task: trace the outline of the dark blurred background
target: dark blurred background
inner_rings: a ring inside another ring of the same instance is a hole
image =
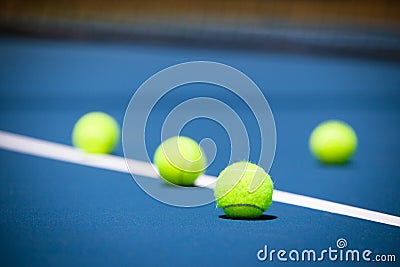
[[[230,0],[213,1],[209,0],[196,1],[182,0],[131,1],[77,0],[61,1],[43,0],[32,1],[22,0],[3,0],[0,9],[0,34],[5,35],[17,35],[47,38],[61,38],[65,39],[128,42],[143,42],[163,45],[209,47],[228,49],[277,50],[312,53],[333,53],[357,56],[378,57],[393,60],[400,60],[400,1],[375,1],[371,0],[357,1],[335,0],[331,1],[315,0],[282,0],[278,1],[268,0],[250,0],[246,1]]]

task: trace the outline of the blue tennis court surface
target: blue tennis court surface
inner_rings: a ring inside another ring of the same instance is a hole
[[[210,60],[230,65],[244,72],[262,89],[273,111],[277,133],[277,148],[270,174],[274,181],[276,189],[393,215],[400,216],[399,192],[400,188],[399,170],[400,144],[398,140],[400,111],[400,63],[341,57],[315,57],[290,54],[153,47],[90,43],[73,43],[17,38],[1,38],[0,43],[0,81],[1,87],[0,130],[63,144],[69,145],[73,125],[80,116],[89,111],[101,110],[110,114],[122,124],[125,110],[133,93],[144,81],[157,72],[172,65],[193,60]],[[158,202],[142,191],[129,174],[96,168],[8,151],[1,149],[0,204],[0,255],[4,266],[251,266],[285,265],[294,263],[280,261],[275,253],[273,260],[259,261],[256,253],[267,245],[269,250],[285,250],[287,259],[290,251],[337,249],[337,240],[343,237],[347,242],[347,249],[372,252],[369,258],[375,260],[376,255],[388,257],[395,254],[396,262],[375,262],[330,260],[326,257],[323,262],[301,261],[297,264],[332,266],[398,265],[400,254],[400,229],[395,226],[274,202],[262,220],[250,221],[225,219],[222,210],[215,208],[215,203],[195,208],[177,208]],[[330,118],[342,119],[352,125],[358,134],[359,148],[352,163],[344,166],[324,166],[314,160],[308,150],[308,138],[312,130],[319,122]],[[216,144],[223,136],[219,127],[185,128],[186,134],[197,138],[216,136]],[[224,167],[222,159],[208,169],[207,174],[216,176]],[[152,153],[159,143],[149,140],[148,146]],[[120,144],[114,155],[124,156]],[[213,88],[203,88],[211,95]]]

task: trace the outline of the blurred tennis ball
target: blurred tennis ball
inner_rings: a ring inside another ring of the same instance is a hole
[[[228,217],[235,218],[256,218],[261,216],[264,211],[269,207],[272,201],[273,187],[273,183],[269,175],[260,167],[252,163],[243,161],[232,164],[223,170],[218,177],[215,189],[215,194],[217,205],[222,208]]]
[[[342,164],[348,162],[354,154],[357,148],[358,143],[357,136],[352,127],[343,121],[335,120],[330,120],[320,123],[313,131],[309,140],[309,146],[312,154],[319,160],[324,163],[333,164]]]
[[[181,136],[177,136],[166,140],[161,144],[159,146],[156,150],[153,161],[158,168],[160,175],[165,181],[178,185],[185,186],[193,186],[194,182],[197,178],[200,175],[204,172],[207,162],[205,154],[198,143],[187,137]]]
[[[88,153],[111,153],[115,147],[119,140],[120,136],[120,129],[118,123],[112,117],[105,113],[101,112],[90,112],[81,117],[76,123],[73,129],[72,136],[72,142],[74,146]]]

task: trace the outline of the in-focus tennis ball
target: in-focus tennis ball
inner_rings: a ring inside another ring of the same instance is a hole
[[[252,163],[243,161],[232,164],[223,170],[218,177],[214,193],[216,198],[217,206],[222,208],[227,216],[233,218],[258,218],[269,207],[272,201],[273,187],[273,183],[269,175],[260,167]]]
[[[335,120],[330,120],[320,123],[313,131],[309,140],[309,146],[312,154],[323,163],[337,164],[341,164],[349,161],[355,152],[357,147],[357,143],[358,143],[356,134],[352,127],[343,121]]]
[[[187,137],[181,136],[177,136],[166,140],[158,147],[154,155],[154,163],[158,168],[160,175],[164,180],[176,185],[187,186],[193,186],[194,182],[198,176],[204,172],[207,163],[205,154],[198,143]]]
[[[110,153],[115,147],[119,140],[120,133],[120,129],[118,123],[110,116],[102,112],[92,112],[86,114],[79,119],[75,125],[73,129],[72,138],[72,142],[74,146],[88,153]]]

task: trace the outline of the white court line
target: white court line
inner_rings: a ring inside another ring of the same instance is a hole
[[[0,131],[0,148],[16,152],[72,163],[121,172],[129,173],[125,159],[121,157],[110,155],[92,155],[84,153],[72,147],[65,145],[33,138],[4,131]],[[371,221],[400,227],[400,217],[392,215],[328,201],[306,196],[286,192],[274,189],[273,200],[277,202],[333,213]],[[129,159],[135,166],[134,174],[154,178],[158,178],[158,174],[150,163]],[[215,185],[216,177],[207,175],[202,175],[195,182],[195,186],[205,187],[213,189]]]

